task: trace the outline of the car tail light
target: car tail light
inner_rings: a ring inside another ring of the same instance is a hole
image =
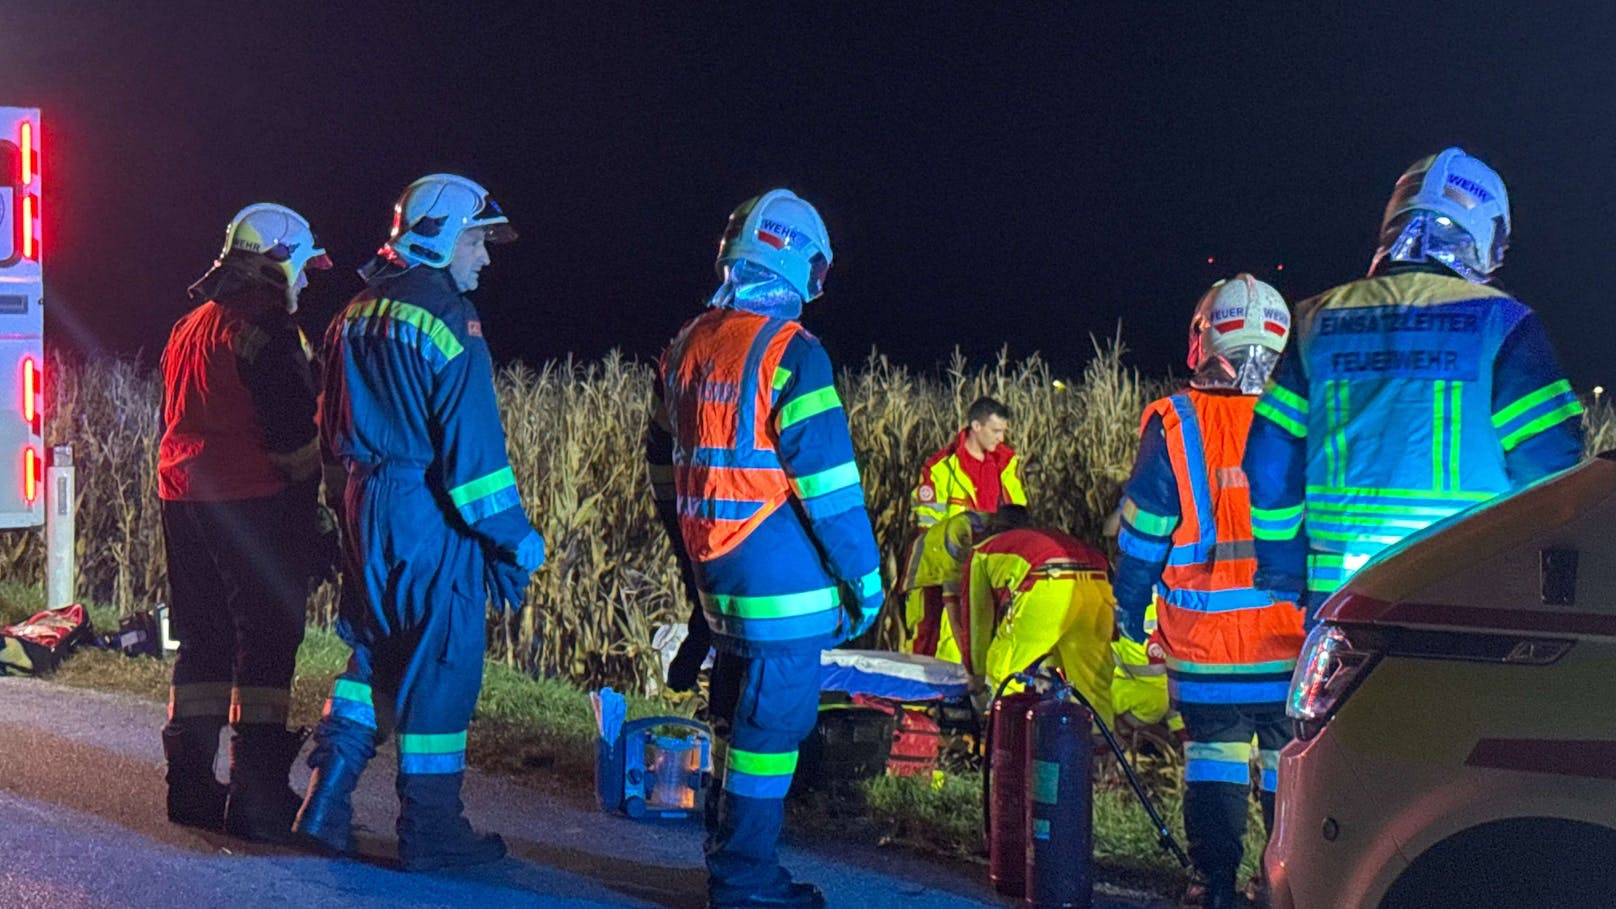
[[[1286,712],[1295,721],[1297,737],[1306,741],[1319,733],[1384,653],[1377,634],[1365,629],[1350,630],[1334,624],[1319,624],[1308,636],[1292,678]]]

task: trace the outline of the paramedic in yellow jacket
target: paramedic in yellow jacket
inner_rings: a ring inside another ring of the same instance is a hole
[[[1020,459],[1004,440],[1008,428],[1009,408],[993,398],[981,397],[967,409],[966,425],[952,442],[932,455],[922,466],[919,481],[912,494],[917,529],[908,549],[905,574],[900,587],[906,594],[904,651],[953,659],[938,649],[948,637],[944,594],[937,583],[928,583],[920,576],[927,546],[942,546],[941,536],[926,540],[932,530],[953,517],[969,511],[993,513],[1003,505],[1025,506],[1027,499],[1019,474]]]
[[[1108,561],[1101,551],[1060,531],[1019,527],[979,542],[966,564],[960,610],[954,621],[965,666],[975,675],[984,676],[990,690],[1043,655],[1054,653],[1052,661],[1092,706],[1098,718],[1109,726],[1115,720],[1111,690],[1113,664],[1110,646],[1114,632],[1114,602],[1108,578]]]

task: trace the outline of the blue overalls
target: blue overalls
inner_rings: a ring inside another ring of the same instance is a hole
[[[487,853],[493,847],[472,836],[461,813],[459,790],[465,763],[467,729],[480,691],[485,645],[485,558],[512,559],[526,537],[537,537],[524,512],[507,457],[492,379],[492,365],[476,311],[443,270],[419,267],[378,280],[352,301],[327,330],[325,389],[321,414],[322,441],[327,455],[348,470],[343,513],[345,575],[338,633],[354,652],[347,668],[335,682],[309,763],[317,770],[298,830],[341,852],[352,850],[345,799],[380,735],[396,729],[398,742],[399,851],[407,868],[463,864],[448,853]],[[316,805],[315,790],[323,785],[345,797]]]

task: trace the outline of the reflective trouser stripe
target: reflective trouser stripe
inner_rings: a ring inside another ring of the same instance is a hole
[[[283,688],[255,687],[238,687],[233,690],[230,705],[229,720],[231,724],[263,724],[284,726],[288,720],[290,691]]]
[[[736,795],[754,798],[782,799],[787,795],[798,760],[798,751],[767,753],[751,752],[731,746],[728,750],[723,789]]]
[[[170,690],[169,715],[170,719],[189,717],[228,717],[231,711],[233,685],[230,681],[216,682],[189,683],[172,686]]]
[[[466,731],[454,733],[420,734],[401,733],[398,737],[399,759],[399,772],[409,774],[441,774],[462,772],[465,768]]]
[[[1277,792],[1277,771],[1279,759],[1279,751],[1272,749],[1259,749],[1258,753],[1261,770],[1260,785],[1263,792]]]
[[[345,719],[371,729],[377,729],[377,722],[373,702],[371,686],[348,679],[339,678],[335,681],[331,695],[325,705],[323,715]]]
[[[1188,742],[1185,747],[1186,764],[1185,775],[1186,782],[1212,782],[1248,785],[1251,777],[1250,768],[1251,742]]]

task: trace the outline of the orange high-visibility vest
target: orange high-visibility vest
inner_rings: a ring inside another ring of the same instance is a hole
[[[670,420],[675,440],[675,481],[680,530],[690,557],[705,562],[731,551],[790,498],[791,487],[776,450],[777,433],[772,417],[774,397],[785,378],[775,375],[788,343],[802,328],[797,322],[729,309],[712,309],[688,324],[670,346],[663,363]]]
[[[1248,487],[1241,463],[1257,397],[1189,391],[1153,402],[1144,412],[1144,423],[1159,415],[1178,487],[1181,519],[1171,538],[1172,548],[1162,574],[1157,607],[1158,622],[1172,666],[1252,664],[1295,660],[1303,640],[1301,615],[1293,603],[1275,603],[1267,592],[1252,588],[1256,566]]]

